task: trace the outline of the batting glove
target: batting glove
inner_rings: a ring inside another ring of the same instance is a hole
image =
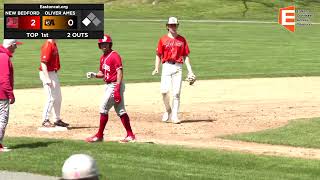
[[[91,72],[87,72],[86,76],[87,76],[88,79],[96,77],[97,73]]]
[[[120,92],[121,84],[117,84],[114,89],[114,100],[116,103],[120,103],[121,101],[121,96]]]

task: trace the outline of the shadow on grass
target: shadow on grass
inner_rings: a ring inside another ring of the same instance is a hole
[[[58,141],[50,141],[46,142],[37,142],[27,143],[15,145],[14,146],[10,146],[10,149],[14,149],[29,148],[29,149],[32,148],[47,147],[52,144],[59,143],[61,142]]]

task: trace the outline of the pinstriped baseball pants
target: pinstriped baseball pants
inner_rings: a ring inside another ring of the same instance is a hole
[[[0,142],[1,144],[4,137],[6,127],[8,123],[9,117],[9,100],[0,100]]]
[[[50,78],[52,82],[52,86],[51,87],[46,84],[45,83],[45,77],[43,72],[41,71],[39,72],[40,78],[43,83],[44,90],[47,96],[47,100],[46,100],[42,116],[43,120],[49,119],[51,112],[53,115],[53,117],[55,121],[60,120],[60,115],[62,99],[60,84],[58,76],[56,72],[51,72],[53,71],[48,72]]]

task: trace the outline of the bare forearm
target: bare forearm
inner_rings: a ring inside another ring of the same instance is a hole
[[[155,69],[159,70],[160,62],[161,60],[159,56],[157,55],[156,54],[155,63]]]
[[[96,74],[96,78],[104,78],[104,74],[100,71]]]
[[[190,61],[189,56],[186,56],[185,58],[185,62],[188,72],[189,73],[193,73]]]
[[[50,82],[51,80],[49,76],[48,69],[47,70],[47,65],[45,63],[41,62],[41,65],[42,71],[45,77],[47,82]]]

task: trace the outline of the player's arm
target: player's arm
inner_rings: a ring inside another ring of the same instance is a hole
[[[117,71],[117,79],[116,83],[119,84],[121,84],[123,77],[123,72],[122,68],[118,68]]]
[[[159,68],[161,60],[159,56],[160,55],[156,55],[155,62],[155,68],[153,72],[152,71],[152,75],[154,75],[158,73],[159,72]]]
[[[10,104],[13,104],[15,100],[14,94],[13,91],[13,84],[11,84],[10,79],[10,70],[9,70],[12,65],[10,62],[9,58],[8,58],[5,60],[0,61],[0,67],[2,67],[0,73],[0,85],[2,89],[7,95],[7,96],[10,100]]]
[[[91,72],[87,72],[87,74],[86,74],[88,79],[95,78],[104,78],[104,75],[102,71],[97,72],[99,73]]]
[[[189,82],[189,85],[193,85],[194,84],[196,80],[196,76],[194,74],[192,70],[189,56],[184,56],[184,60],[188,71],[188,74],[186,80],[187,81]]]
[[[185,39],[185,45],[183,53],[184,62],[185,62],[188,72],[188,78],[191,79],[195,79],[195,76],[192,70],[192,69],[189,56],[190,51],[189,48],[187,41]]]
[[[191,65],[189,56],[185,56],[184,59],[184,61],[186,65],[188,72],[188,74],[193,74],[192,68]]]
[[[41,65],[42,71],[45,77],[45,82],[44,83],[50,86],[52,86],[52,82],[49,76],[47,65],[47,63],[45,62],[41,62]]]
[[[161,60],[160,56],[161,57],[162,57],[163,51],[163,46],[161,38],[158,43],[158,45],[156,51],[155,66],[154,71],[153,69],[152,75],[154,75],[158,73],[159,72],[159,68]]]
[[[96,75],[95,77],[98,78],[104,78],[104,75],[102,71],[99,71]]]
[[[52,86],[52,82],[49,76],[47,64],[52,54],[52,48],[50,43],[48,42],[47,41],[43,47],[42,46],[41,53],[41,68],[43,73],[45,77],[44,83],[50,86]]]
[[[116,103],[120,103],[122,99],[121,94],[121,85],[123,77],[123,71],[121,67],[119,68],[117,68],[117,79],[116,84],[114,90],[114,99]]]

